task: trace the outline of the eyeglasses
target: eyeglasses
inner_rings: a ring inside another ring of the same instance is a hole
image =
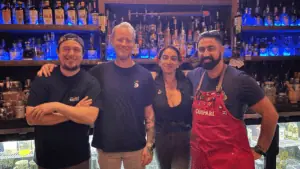
[[[209,52],[215,52],[217,48],[215,47],[217,46],[209,46],[207,47],[199,47],[198,49],[199,53],[203,53],[207,50]]]
[[[78,53],[82,52],[81,48],[77,47],[73,47],[65,46],[64,47],[63,46],[61,50],[66,53],[69,53],[72,49],[74,53]]]

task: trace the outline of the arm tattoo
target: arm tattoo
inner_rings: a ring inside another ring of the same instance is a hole
[[[152,111],[150,111],[145,113],[145,127],[147,135],[147,143],[152,144],[155,142],[155,121],[154,112]]]

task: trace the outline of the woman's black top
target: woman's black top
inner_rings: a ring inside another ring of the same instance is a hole
[[[156,91],[156,95],[154,99],[153,107],[155,112],[156,126],[156,133],[163,133],[187,131],[191,130],[192,115],[191,108],[192,110],[193,94],[193,90],[191,82],[184,75],[180,78],[177,78],[177,88],[181,94],[181,102],[178,106],[172,107],[169,106],[166,94],[165,84],[164,82],[163,75],[158,75],[155,79]]]

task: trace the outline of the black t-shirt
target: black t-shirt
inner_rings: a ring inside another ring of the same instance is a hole
[[[56,169],[76,165],[90,158],[89,131],[90,127],[88,125],[80,124],[70,121],[66,121],[66,122],[51,126],[35,126],[35,160],[39,166],[49,169]],[[33,82],[28,100],[28,106],[35,106],[49,102],[60,102],[70,106],[74,106],[82,99],[86,96],[93,99],[93,103],[92,106],[99,107],[100,103],[100,86],[96,79],[86,72],[82,70],[72,77],[67,77],[62,74],[59,67],[56,67],[50,77],[37,77]]]
[[[103,103],[103,105],[95,124],[93,141],[91,146],[101,149],[105,152],[126,152],[135,151],[141,149],[145,146],[146,142],[145,123],[144,125],[145,117],[144,112],[146,106],[148,106],[152,104],[155,93],[154,81],[150,72],[143,67],[137,64],[129,68],[122,68],[118,66],[113,62],[108,62],[94,67],[90,71],[91,74],[98,79],[102,88],[101,96]]]
[[[190,130],[191,123],[192,119],[192,111],[191,113],[193,90],[192,85],[188,78],[186,78],[182,73],[182,76],[177,77],[177,88],[181,94],[181,102],[178,106],[172,107],[169,106],[168,101],[166,94],[165,84],[162,75],[157,76],[155,79],[156,91],[156,95],[154,100],[153,107],[155,112],[156,130],[157,133],[166,132],[173,132],[186,131]]]
[[[224,102],[227,108],[233,116],[243,121],[244,113],[246,112],[247,108],[252,106],[260,101],[264,96],[264,91],[260,88],[255,80],[244,72],[236,69],[230,66],[228,66],[225,73],[222,88],[227,96],[228,99]],[[219,81],[219,77],[211,79],[206,72],[204,76],[203,82],[201,88],[202,91],[215,91],[217,85]],[[188,77],[191,81],[194,89],[194,94],[198,86],[199,82],[204,70],[203,68],[197,68],[188,73]]]

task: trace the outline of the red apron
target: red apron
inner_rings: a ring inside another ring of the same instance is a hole
[[[208,92],[204,92],[200,90],[205,72],[203,73],[197,89],[193,103],[193,119],[191,139],[191,148],[192,164],[191,169],[254,169],[254,158],[249,144],[245,124],[240,120],[233,117],[226,107],[224,101],[227,97],[222,90],[222,83],[227,65],[225,65],[217,87],[216,86],[216,91]]]

